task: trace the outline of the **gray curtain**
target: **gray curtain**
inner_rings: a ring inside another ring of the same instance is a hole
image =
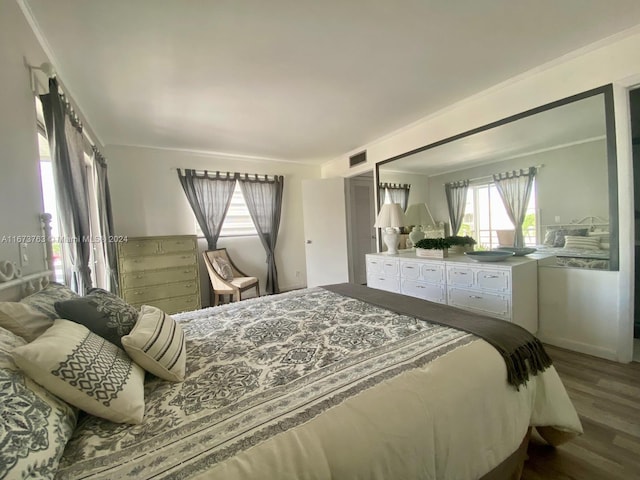
[[[92,286],[89,264],[91,253],[89,210],[87,199],[87,183],[83,144],[82,127],[76,115],[59,91],[57,80],[52,77],[49,81],[49,94],[41,95],[45,123],[52,160],[60,230],[64,239],[62,243],[63,251],[65,283],[76,292],[83,294]]]
[[[531,192],[536,172],[536,167],[530,167],[526,170],[522,170],[509,172],[493,175],[493,179],[503,202],[508,215],[515,227],[515,233],[514,246],[518,248],[524,247],[524,237],[522,229]]]
[[[97,200],[101,243],[107,271],[107,280],[108,290],[115,294],[119,292],[117,265],[117,252],[115,242],[111,240],[114,231],[113,226],[113,218],[110,192],[107,174],[107,164],[104,158],[94,146],[93,151],[93,159],[95,167],[97,179]]]
[[[267,254],[267,273],[266,292],[271,294],[280,292],[275,258],[275,250],[281,215],[283,192],[284,177],[276,175],[272,181],[265,177],[260,179],[257,175],[251,176],[245,175],[238,178],[244,198],[256,229]]]
[[[217,243],[225,216],[229,208],[236,183],[236,175],[217,172],[211,175],[206,171],[202,175],[198,175],[194,169],[185,169],[184,175],[178,168],[178,177],[199,225],[207,241],[209,251],[217,248]]]
[[[452,235],[457,235],[462,225],[469,183],[468,179],[456,182],[453,182],[445,184],[445,193],[452,230]]]
[[[411,184],[403,184],[381,183],[378,188],[379,211],[385,200],[386,196],[388,193],[391,203],[399,203],[403,211],[407,210]]]

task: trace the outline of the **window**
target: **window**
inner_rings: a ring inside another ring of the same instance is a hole
[[[513,230],[514,226],[507,213],[497,188],[494,183],[479,185],[473,185],[469,187],[463,222],[459,234],[473,236],[481,248],[490,249],[497,248],[499,244],[497,230]],[[535,184],[534,182],[523,226],[525,245],[534,247],[537,243],[536,228],[536,205]]]
[[[231,202],[223,223],[222,228],[220,233],[220,237],[231,237],[257,235],[257,232],[245,201],[240,187],[238,182],[236,182]],[[203,236],[202,231],[196,219],[196,231],[198,236]]]

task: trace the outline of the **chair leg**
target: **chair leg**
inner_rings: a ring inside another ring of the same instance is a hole
[[[259,297],[260,295],[259,281],[256,281],[256,286],[255,284],[256,290],[256,296]]]
[[[239,302],[241,299],[241,295],[240,290],[235,290],[233,294],[231,294],[231,301],[235,302]]]
[[[214,306],[218,306],[219,304],[219,296],[214,290],[212,294],[214,298]]]

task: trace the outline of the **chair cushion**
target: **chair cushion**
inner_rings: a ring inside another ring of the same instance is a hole
[[[224,280],[228,281],[233,278],[233,271],[228,261],[221,257],[215,257],[212,259],[212,263],[215,270]]]
[[[256,277],[237,277],[232,279],[230,283],[239,288],[242,288],[256,283],[257,279]]]

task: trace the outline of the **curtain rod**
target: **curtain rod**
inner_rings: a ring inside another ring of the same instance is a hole
[[[284,177],[284,175],[275,175],[250,173],[230,172],[222,172],[215,170],[203,170],[189,169],[181,167],[170,167],[170,171],[190,170],[194,171],[196,175],[214,174],[218,175],[220,174],[225,175],[236,178],[241,177],[253,177],[257,178],[260,177],[264,177],[268,179],[268,177],[276,178],[277,177]]]
[[[494,174],[490,174],[484,176],[468,179],[469,183],[472,183],[479,182],[482,180],[492,180]],[[543,165],[545,164],[541,164],[539,165],[533,166],[538,170],[545,166]],[[446,182],[442,184],[445,185],[451,182]],[[457,182],[458,180],[452,182]]]
[[[66,94],[59,80],[54,66],[48,62],[44,62],[39,66],[27,65],[30,74],[31,86],[31,90],[38,97],[38,85],[45,93],[50,93],[47,88],[40,83],[36,76],[36,71],[41,71],[46,75],[48,80],[56,78],[60,96],[65,105],[72,122],[77,124],[76,127],[87,141],[91,149],[101,163],[106,164],[106,160],[84,127],[80,117],[72,106],[70,96]]]

